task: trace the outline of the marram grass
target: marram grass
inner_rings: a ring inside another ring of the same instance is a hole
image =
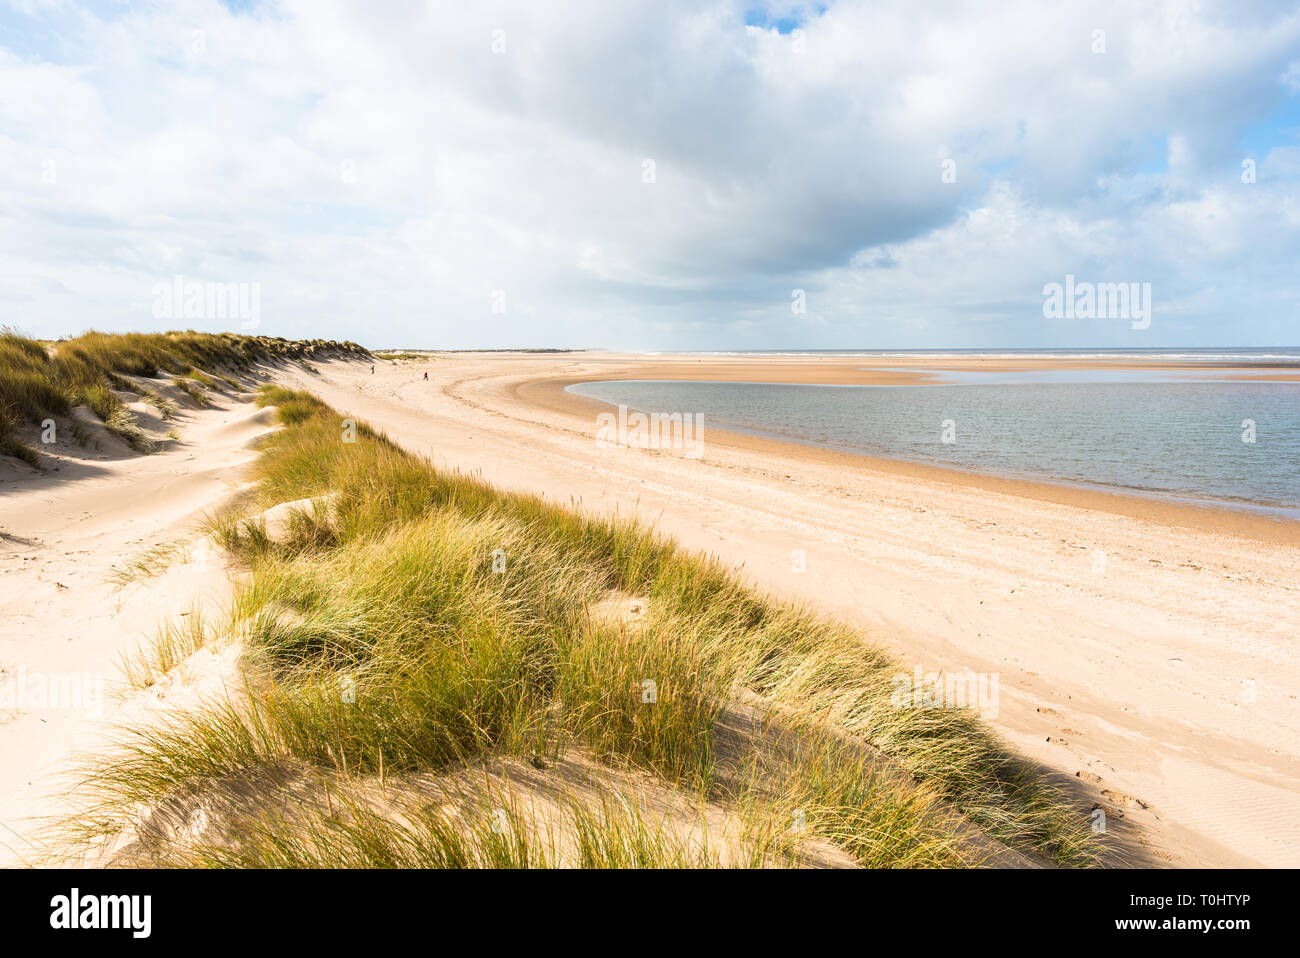
[[[259,401],[276,406],[284,427],[262,448],[255,509],[311,498],[274,537],[259,522],[236,514],[213,518],[208,534],[248,569],[224,621],[163,630],[155,652],[133,660],[131,678],[146,684],[188,652],[219,636],[243,642],[247,692],[155,728],[126,733],[117,751],[89,771],[83,839],[138,826],[136,810],[203,796],[295,764],[335,781],[368,782],[463,769],[506,756],[547,765],[576,749],[604,766],[639,771],[679,793],[727,810],[742,834],[740,860],[753,865],[788,864],[800,839],[827,840],[864,866],[947,867],[985,863],[988,841],[1066,866],[1095,864],[1100,850],[1089,829],[1088,809],[1070,803],[965,710],[898,708],[890,700],[898,665],[848,627],[757,594],[715,560],[693,555],[630,521],[593,518],[437,468],[362,425],[347,443],[341,418],[309,394],[266,386]],[[451,833],[436,819],[363,812],[342,816],[311,811],[275,826],[264,823],[229,830],[221,847],[196,848],[179,839],[159,854],[163,860],[219,865],[477,865],[554,863],[532,825],[520,830],[529,846],[504,853],[477,831]],[[709,851],[685,848],[589,807],[565,828],[586,834],[585,864],[719,864]],[[634,615],[608,614],[611,599],[638,598]]]
[[[118,392],[139,393],[142,399],[156,406],[165,419],[176,413],[175,403],[146,388],[144,392],[126,376],[154,378],[170,372],[176,384],[200,406],[207,404],[202,387],[219,390],[221,381],[240,389],[240,383],[217,369],[244,370],[259,362],[274,362],[320,355],[370,356],[357,344],[321,340],[293,341],[270,337],[182,332],[151,334],[109,334],[89,332],[75,338],[53,342],[37,341],[6,327],[0,330],[0,454],[17,457],[39,468],[41,455],[19,435],[24,427],[69,418],[76,407],[86,405],[116,435],[138,452],[151,452],[156,445],[126,408]],[[80,433],[72,419],[74,437]]]

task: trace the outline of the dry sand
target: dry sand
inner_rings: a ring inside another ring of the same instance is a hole
[[[844,617],[893,650],[907,670],[997,673],[1000,679],[999,713],[990,720],[1009,742],[1108,811],[1112,825],[1134,840],[1136,864],[1300,866],[1300,707],[1297,702],[1300,558],[1296,524],[1059,487],[974,476],[708,432],[703,459],[597,445],[595,415],[602,405],[562,392],[565,382],[614,378],[695,378],[795,382],[917,382],[961,368],[995,368],[969,359],[928,359],[929,375],[915,372],[918,361],[859,361],[636,357],[597,354],[445,354],[418,362],[321,363],[319,376],[296,370],[275,377],[315,393],[441,465],[596,512],[637,515],[690,548],[716,553],[761,588]],[[67,461],[57,474],[23,479],[17,466],[0,477],[0,668],[99,674],[116,681],[115,658],[198,595],[217,602],[230,588],[219,563],[188,564],[122,590],[105,582],[110,569],[148,547],[183,535],[200,515],[236,490],[267,418],[245,403],[224,400],[217,409],[186,413],[182,444],[145,458],[105,446],[105,461]],[[33,860],[40,851],[12,834],[30,835],[31,817],[57,810],[61,771],[113,721],[144,721],[148,709],[174,707],[222,685],[224,662],[171,686],[118,701],[109,690],[100,716],[71,708],[0,712],[0,837],[0,861]],[[1279,378],[1295,371],[1250,369],[1224,374]],[[806,570],[794,572],[793,551],[806,553]]]
[[[148,722],[150,713],[184,707],[219,692],[236,672],[231,656],[208,656],[147,692],[127,693],[119,660],[148,640],[160,623],[214,608],[230,594],[231,585],[219,556],[199,549],[185,552],[163,574],[122,586],[111,582],[112,572],[148,549],[187,538],[203,514],[240,489],[243,467],[255,457],[256,438],[271,429],[271,414],[250,405],[250,397],[221,399],[210,409],[182,411],[178,422],[162,424],[151,406],[132,407],[157,436],[175,424],[184,442],[167,441],[155,455],[139,456],[114,437],[99,429],[97,452],[62,441],[52,450],[59,469],[38,477],[26,465],[0,464],[0,681],[63,684],[65,691],[43,702],[29,698],[22,708],[0,708],[0,865],[39,862],[46,851],[44,828],[69,810],[64,800],[79,752],[97,747],[117,727]],[[154,384],[180,402],[179,392]]]

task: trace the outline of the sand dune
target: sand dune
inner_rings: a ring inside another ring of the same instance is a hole
[[[241,470],[256,455],[246,445],[268,428],[265,413],[244,402],[218,397],[210,408],[182,412],[176,424],[183,439],[148,457],[133,454],[105,432],[98,452],[69,445],[51,451],[59,469],[39,476],[27,467],[15,467],[0,482],[0,573],[5,583],[0,603],[0,667],[11,677],[61,677],[65,682],[86,680],[81,699],[66,696],[46,707],[0,710],[0,865],[41,860],[41,823],[67,810],[62,804],[74,753],[95,746],[114,725],[144,722],[149,710],[179,707],[220,686],[220,675],[233,672],[230,661],[211,657],[206,667],[173,676],[164,687],[126,697],[118,659],[151,635],[162,621],[216,606],[228,596],[231,586],[217,552],[180,553],[159,575],[121,586],[110,581],[113,571],[148,550],[189,536],[197,519],[242,488]]]

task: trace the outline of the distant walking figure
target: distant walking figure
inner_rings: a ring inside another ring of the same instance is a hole
[[[428,371],[424,372],[423,378],[426,382],[428,380]]]
[[[373,375],[375,371],[375,367],[372,363],[372,370],[371,368],[372,375]]]

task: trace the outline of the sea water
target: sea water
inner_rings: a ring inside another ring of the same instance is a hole
[[[1215,379],[1216,369],[1195,372],[1097,369],[1053,371],[940,373],[947,385],[839,386],[721,382],[619,381],[580,383],[570,391],[638,411],[701,415],[706,426],[865,454],[1013,477],[1067,482],[1286,513],[1300,509],[1300,382]]]

